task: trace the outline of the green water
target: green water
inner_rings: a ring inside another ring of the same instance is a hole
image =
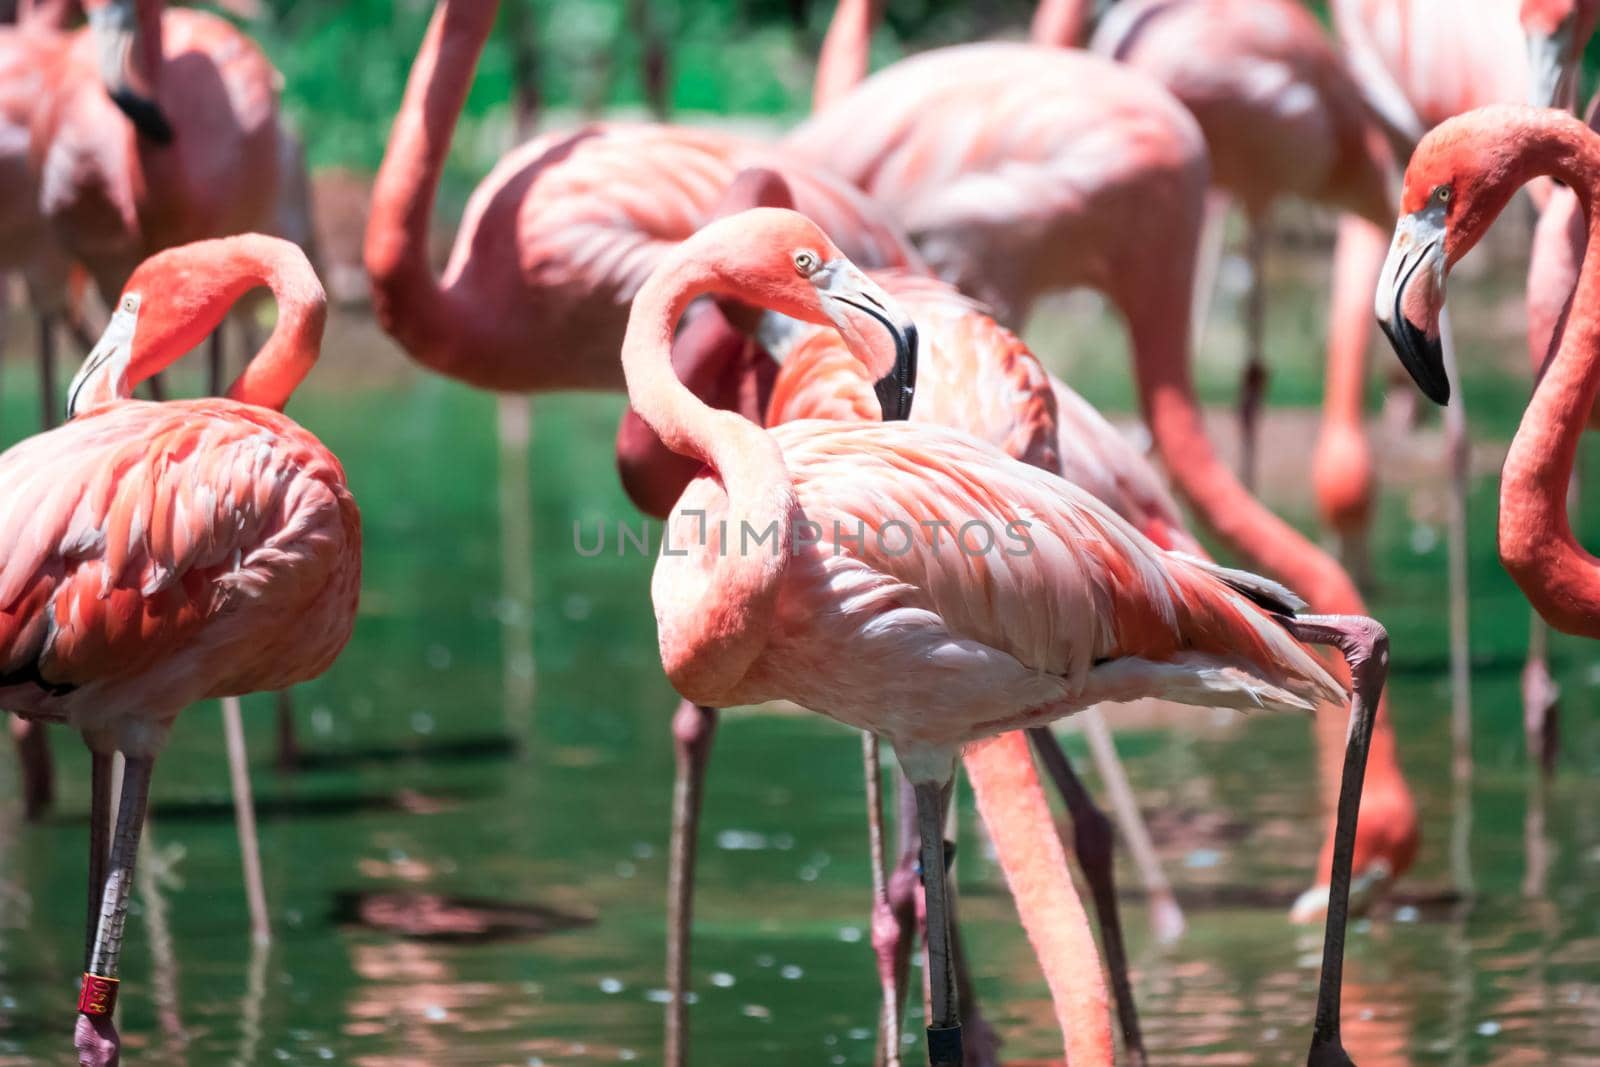
[[[343,457],[367,521],[366,588],[355,640],[329,674],[295,692],[306,766],[288,775],[273,770],[271,698],[246,700],[274,944],[259,954],[249,944],[218,717],[211,706],[189,711],[156,771],[145,870],[123,959],[122,1025],[132,1064],[593,1064],[659,1062],[671,694],[658,672],[646,590],[650,561],[635,554],[582,558],[573,550],[572,522],[633,521],[609,466],[617,398],[540,398],[529,465],[532,614],[503,593],[494,399],[420,373],[367,384],[324,369],[290,409]],[[1405,764],[1424,816],[1425,851],[1394,903],[1353,931],[1344,998],[1349,1045],[1362,1065],[1600,1063],[1600,733],[1594,717],[1600,673],[1585,643],[1557,639],[1553,655],[1564,694],[1564,750],[1540,834],[1531,835],[1516,681],[1528,611],[1493,558],[1494,480],[1481,480],[1474,501],[1476,771],[1465,805],[1451,791],[1444,639],[1443,549],[1411,522],[1403,493],[1387,496],[1378,532],[1380,588],[1372,606],[1394,633],[1393,706]],[[864,928],[867,875],[857,737],[820,718],[733,714],[720,731],[706,810],[691,1021],[700,1064],[870,1064],[877,995]],[[1225,730],[1123,730],[1118,740],[1191,925],[1175,948],[1153,945],[1137,898],[1126,899],[1136,986],[1155,1062],[1217,1065],[1302,1061],[1311,1017],[1320,936],[1284,921],[1287,904],[1308,879],[1317,846],[1310,733],[1303,722],[1257,716]],[[21,824],[11,761],[0,759],[0,1066],[68,1063],[83,916],[88,761],[74,739],[56,735],[62,789],[56,814],[39,826]],[[972,843],[962,851],[963,918],[984,1005],[1013,1059],[1060,1055],[1044,989],[993,866]],[[352,924],[339,905],[350,893],[416,890],[552,909],[559,928],[533,937],[455,942],[402,937]],[[1486,373],[1471,383],[1484,436],[1507,435],[1526,386]],[[33,418],[26,372],[8,362],[3,425],[15,429]],[[1294,400],[1316,377],[1309,355],[1290,362],[1274,388]],[[1550,852],[1544,889],[1525,896],[1529,848],[1544,843]],[[1125,396],[1125,370],[1090,374],[1090,394]],[[515,645],[530,624],[537,677],[515,670]],[[1474,892],[1450,904],[1462,856]],[[981,840],[964,797],[962,841]],[[1600,522],[1600,492],[1591,492],[1588,529]]]

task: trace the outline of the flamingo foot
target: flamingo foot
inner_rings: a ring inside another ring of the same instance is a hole
[[[117,1067],[120,1063],[120,1038],[110,1016],[80,1014],[76,1023],[74,1041],[80,1067]]]
[[[1182,910],[1173,896],[1168,893],[1149,898],[1150,920],[1153,935],[1158,943],[1164,945],[1174,944],[1181,939],[1186,929],[1186,921]]]
[[[1379,859],[1374,861],[1353,877],[1351,882],[1349,911],[1352,916],[1362,916],[1382,897],[1394,880],[1392,868],[1386,860]],[[1297,899],[1290,910],[1289,921],[1299,924],[1321,923],[1325,920],[1328,907],[1330,888],[1326,883],[1309,887]]]
[[[1550,674],[1547,662],[1542,659],[1530,659],[1524,667],[1521,680],[1526,743],[1529,756],[1536,759],[1541,772],[1548,777],[1554,772],[1559,749],[1559,687]]]

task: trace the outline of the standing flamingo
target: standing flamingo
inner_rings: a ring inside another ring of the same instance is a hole
[[[0,703],[31,719],[67,723],[81,732],[93,755],[88,940],[77,1027],[80,1063],[92,1067],[117,1063],[121,1044],[112,1020],[123,925],[153,764],[179,711],[194,701],[286,687],[321,674],[345,644],[353,626],[360,574],[360,519],[336,457],[280,411],[317,358],[325,316],[325,295],[303,254],[285,241],[250,235],[183,246],[152,257],[132,274],[109,327],[70,387],[69,423],[18,444],[0,457],[0,484],[12,506],[0,524]],[[133,388],[195,347],[245,291],[270,286],[280,309],[276,330],[223,398],[154,403],[132,399]],[[120,751],[126,762],[117,824],[107,860],[112,756]]]
[[[1449,269],[1474,246],[1519,187],[1539,177],[1553,177],[1573,189],[1587,218],[1589,243],[1595,239],[1594,197],[1600,190],[1600,135],[1566,112],[1520,106],[1485,107],[1445,122],[1424,138],[1408,167],[1400,217],[1377,295],[1376,312],[1401,361],[1425,396],[1443,405],[1452,392],[1441,349],[1439,324]],[[1587,254],[1583,259],[1567,319],[1515,435],[1502,472],[1498,534],[1501,561],[1540,615],[1558,631],[1600,638],[1600,565],[1572,536],[1565,499],[1580,439],[1592,412],[1600,378],[1600,269]]]
[[[41,215],[29,149],[33,117],[54,64],[58,63],[68,40],[51,18],[23,13],[16,26],[0,26],[0,187],[8,192],[0,203],[0,280],[13,273],[21,273],[35,318],[45,426],[51,425],[57,412],[52,375],[55,363],[56,327],[68,310],[69,261]],[[9,725],[18,750],[25,816],[36,819],[52,802],[54,790],[53,763],[44,726],[13,717]]]
[[[1209,172],[1201,132],[1187,109],[1145,75],[1092,54],[1021,45],[985,44],[934,50],[883,70],[791,133],[783,147],[837,169],[881,201],[895,204],[938,274],[996,310],[1001,321],[1014,325],[1043,292],[1087,285],[1104,291],[1127,321],[1141,406],[1164,466],[1201,521],[1250,564],[1297,587],[1318,611],[1362,615],[1363,598],[1340,565],[1260,504],[1224,466],[1206,435],[1190,372],[1191,322],[1172,309],[1189,306]],[[1415,806],[1400,769],[1385,705],[1379,704],[1372,754],[1374,772],[1364,797],[1355,861],[1363,891],[1375,890],[1410,867],[1419,842]],[[1346,729],[1334,714],[1317,717],[1325,807],[1334,810]],[[1294,908],[1301,918],[1316,914],[1326,897],[1332,850],[1331,825],[1317,866],[1317,882]]]
[[[279,142],[275,72],[258,47],[229,23],[208,13],[184,9],[164,11],[162,3],[131,0],[84,0],[91,24],[73,37],[34,129],[34,152],[40,168],[40,204],[70,254],[85,266],[110,304],[136,265],[155,251],[198,239],[271,228],[277,198]]]
[[[1093,36],[1092,49],[1152,75],[1193,112],[1206,136],[1215,187],[1238,202],[1247,217],[1251,286],[1246,308],[1247,359],[1240,392],[1239,415],[1244,483],[1253,488],[1256,471],[1257,429],[1267,376],[1263,353],[1265,302],[1265,257],[1273,208],[1285,197],[1321,203],[1366,220],[1381,231],[1392,214],[1393,159],[1357,85],[1314,17],[1296,0],[1191,0],[1177,5],[1164,0],[1124,0],[1112,8]],[[1074,20],[1058,14],[1035,22],[1036,35],[1064,22],[1069,32]],[[1072,39],[1040,43],[1074,44]],[[1358,321],[1370,330],[1363,312]]]
[[[1058,474],[1096,497],[1162,548],[1200,552],[1155,471],[1133,445],[1069,387],[1049,375],[1022,341],[944,283],[902,273],[885,273],[880,279],[887,292],[917,321],[919,344],[917,398],[912,421],[960,429],[990,443],[1013,458]],[[875,421],[878,413],[871,381],[834,330],[768,318],[760,336],[782,361],[765,419],[768,427],[811,417],[858,422]],[[1125,1048],[1131,1063],[1144,1063],[1145,1057],[1116,905],[1112,866],[1110,822],[1089,798],[1048,728],[1036,727],[1028,731],[1067,802],[1073,822],[1075,853],[1092,893]],[[1132,808],[1133,817],[1122,820],[1136,864],[1148,890],[1157,935],[1170,939],[1182,930],[1183,918],[1161,869],[1119,760],[1101,770],[1119,813]],[[1115,746],[1097,708],[1085,711],[1082,723],[1097,750]],[[901,857],[907,871],[914,854]]]
[[[1400,158],[1405,161],[1426,131],[1453,116],[1486,105],[1530,101],[1539,106],[1568,106],[1576,83],[1576,69],[1600,11],[1595,0],[1334,0],[1331,13],[1350,62],[1373,108],[1384,118]],[[1468,455],[1465,408],[1459,402],[1445,410],[1444,427],[1452,475],[1448,531],[1454,748],[1458,786],[1464,786],[1471,764],[1470,679],[1466,542]],[[1550,679],[1541,621],[1531,620],[1529,651],[1523,674],[1524,720],[1532,754],[1554,756],[1545,739],[1556,695]],[[1453,344],[1446,319],[1442,336],[1447,360],[1454,365]],[[1542,207],[1548,192],[1539,183],[1529,190]],[[1392,404],[1403,414],[1409,401]]]
[[[898,269],[880,275],[889,292],[916,313],[923,328],[922,389],[918,418],[966,429],[1025,461],[1067,474],[1165,546],[1197,551],[1158,475],[1128,442],[1077,395],[1050,377],[1023,343],[946,283]],[[716,309],[701,309],[673,342],[674,373],[704,401],[770,424],[802,418],[875,419],[872,385],[852,372],[861,366],[841,347],[837,333],[785,320],[767,340],[786,355],[775,391],[771,356],[751,343]],[[1125,960],[1112,876],[1112,827],[1076,775],[1055,736],[1042,727],[1029,733],[1072,816],[1075,852],[1093,890],[1126,1047],[1133,1062],[1143,1062],[1143,1050]],[[718,713],[684,703],[673,722],[679,752],[669,902],[669,994],[676,1005],[686,990],[687,941],[699,803]],[[1161,868],[1109,731],[1097,711],[1084,716],[1084,727],[1150,900],[1152,926],[1162,941],[1179,937],[1184,920]],[[664,518],[702,465],[668,451],[630,410],[618,431],[618,464],[624,485],[641,509]],[[910,899],[899,895],[891,906],[881,882],[875,885],[873,933],[886,1004],[885,1030],[892,1032],[899,1003],[896,975],[904,966]],[[723,198],[723,214],[758,206],[793,207],[793,195],[780,174],[753,167],[740,174]],[[881,806],[868,800],[875,870],[881,870]],[[684,1063],[682,1020],[669,1027],[667,1063]],[[869,796],[876,790],[881,769],[871,741],[865,758]],[[980,1046],[987,1031],[968,1000],[969,1041]],[[908,887],[913,844],[888,884]],[[1024,745],[997,748],[1028,763],[1014,774],[1036,775]],[[731,308],[726,314],[754,326],[747,309]]]
[[[673,250],[635,298],[622,354],[631,403],[669,447],[708,466],[680,500],[652,585],[663,665],[674,686],[694,703],[718,707],[784,698],[889,740],[915,789],[928,915],[929,1059],[935,1066],[963,1062],[950,952],[943,829],[951,782],[962,746],[986,736],[1063,717],[1100,700],[1156,695],[1202,704],[1310,710],[1318,699],[1338,699],[1340,687],[1297,640],[1337,641],[1355,668],[1357,694],[1342,792],[1313,1062],[1343,1062],[1338,1033],[1338,974],[1360,787],[1372,722],[1372,686],[1382,684],[1387,642],[1378,624],[1360,618],[1296,619],[1293,595],[1268,581],[1158,549],[1089,495],[962,433],[932,426],[856,425],[802,421],[767,430],[701,403],[671,372],[673,326],[692,299],[713,292],[837,329],[877,383],[885,417],[902,418],[912,407],[904,313],[851,265],[814,224],[791,212],[758,208],[712,224]],[[931,517],[992,532],[1023,530],[1029,545],[1005,558],[940,550],[916,521]],[[1111,1043],[1103,1028],[1076,1063],[1109,1064]],[[908,532],[891,547],[881,537],[892,524]]]

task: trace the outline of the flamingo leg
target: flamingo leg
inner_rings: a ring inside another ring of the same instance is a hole
[[[10,722],[10,729],[17,753],[23,796],[25,819],[35,821],[52,805],[54,794],[53,764],[46,725],[42,723],[12,716]]]
[[[1528,651],[1521,678],[1525,736],[1528,756],[1540,775],[1547,777],[1553,774],[1559,747],[1558,688],[1550,672],[1548,662],[1548,624],[1534,611],[1530,616]]]
[[[1213,188],[1207,192],[1197,253],[1191,322],[1191,335],[1194,348],[1197,352],[1206,330],[1210,312],[1216,294],[1217,280],[1225,244],[1229,196]]]
[[[666,1010],[665,1067],[685,1067],[688,1061],[687,997],[689,992],[690,939],[693,917],[693,893],[699,823],[703,798],[704,779],[719,717],[718,710],[682,701],[673,719],[675,770],[669,862],[667,960],[668,1001]]]
[[[240,702],[238,697],[226,697],[221,700],[228,763],[232,789],[252,936],[255,943],[265,945],[271,942],[270,922],[266,901]]]
[[[1153,935],[1159,943],[1169,944],[1180,938],[1185,930],[1185,919],[1164,871],[1127,775],[1104,717],[1096,705],[1079,714],[1091,753],[1110,800],[1114,817],[1123,835],[1146,892]]]
[[[917,868],[916,801],[909,783],[897,766],[895,772],[899,857],[887,880],[887,910],[875,913],[872,935],[874,951],[882,966],[890,969],[892,974],[896,1017],[903,1022],[905,997],[909,986],[910,962],[919,921],[918,906],[919,873]],[[880,1035],[880,1045],[886,1056],[888,1035]],[[897,1041],[894,1056],[899,1058],[899,1046]],[[894,1061],[879,1059],[880,1066]]]
[[[38,348],[41,404],[41,429],[47,430],[56,425],[59,411],[56,378],[56,358],[57,316],[49,312],[38,315]]]
[[[922,878],[925,892],[927,973],[930,989],[930,1005],[927,1034],[930,1067],[964,1067],[958,993],[953,961],[944,829],[953,780],[953,766],[940,778],[913,782],[917,810]]]
[[[1073,826],[1072,850],[1090,888],[1097,919],[1101,932],[1106,963],[1128,1063],[1138,1067],[1147,1061],[1130,979],[1125,943],[1116,898],[1113,856],[1114,833],[1111,821],[1097,805],[1077,775],[1054,733],[1047,727],[1029,728],[1028,735],[1047,773],[1065,801]]]
[[[1348,918],[1351,874],[1362,789],[1376,708],[1386,678],[1388,662],[1388,637],[1382,626],[1373,620],[1354,616],[1303,616],[1284,620],[1287,630],[1302,642],[1335,645],[1347,661],[1352,679],[1351,719],[1338,801],[1323,954],[1315,1020],[1307,1067],[1351,1067],[1352,1063],[1341,1042],[1340,1013],[1345,936]]]
[[[1452,703],[1452,726],[1454,773],[1459,780],[1470,773],[1472,761],[1471,685],[1467,523],[1467,501],[1470,479],[1470,454],[1463,397],[1458,396],[1443,412],[1444,436],[1450,467],[1450,487],[1447,535]],[[1451,382],[1461,382],[1448,310],[1440,309],[1439,327],[1445,372]]]
[[[1246,314],[1247,353],[1239,393],[1238,414],[1241,448],[1240,479],[1252,494],[1256,489],[1259,420],[1269,373],[1263,355],[1266,288],[1264,273],[1266,244],[1268,229],[1265,219],[1252,215],[1248,223],[1247,250],[1250,272],[1250,285],[1247,297]]]
[[[1548,661],[1549,628],[1536,611],[1530,614],[1530,627],[1527,657],[1521,679],[1527,753],[1543,776],[1553,775],[1559,750],[1559,688],[1550,671]],[[1576,469],[1567,484],[1567,514],[1576,514],[1579,506],[1579,480]]]
[[[975,988],[967,962],[967,955],[961,933],[958,911],[959,895],[951,885],[948,895],[949,917],[951,933],[951,951],[957,993],[961,1007],[962,1045],[967,1067],[1001,1067],[999,1035],[983,1016],[977,1001]],[[947,862],[953,857],[947,843]]]
[[[900,937],[899,927],[890,901],[883,813],[880,745],[877,736],[869,731],[862,733],[864,778],[868,811],[869,849],[872,885],[871,938],[882,996],[876,1060],[885,1067],[900,1067],[900,1036],[903,1029],[900,1016],[902,997],[895,949]]]
[[[111,830],[112,804],[113,754],[91,751],[91,798],[87,906],[84,963],[86,971],[90,965],[101,902],[104,890]]]
[[[276,695],[275,709],[276,747],[276,765],[279,770],[285,772],[294,770],[299,765],[300,755],[294,713],[294,705],[291,690],[280,690]]]
[[[148,797],[153,761],[150,757],[126,757],[117,822],[93,940],[79,999],[79,1015],[74,1034],[80,1067],[116,1067],[120,1061],[120,1039],[112,1020],[116,996],[118,967],[133,876]]]

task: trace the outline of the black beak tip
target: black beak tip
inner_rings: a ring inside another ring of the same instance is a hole
[[[891,372],[875,382],[875,392],[878,398],[884,421],[903,421],[909,418],[915,387],[918,338],[914,324],[907,323],[893,329],[896,351],[895,365]]]
[[[110,89],[109,95],[115,105],[127,116],[141,136],[160,146],[170,145],[174,138],[173,128],[156,102],[126,88]]]
[[[1442,345],[1439,339],[1430,337],[1403,316],[1397,316],[1394,323],[1380,322],[1380,326],[1400,360],[1421,392],[1434,403],[1442,406],[1447,404],[1451,395],[1451,386],[1444,367]]]

